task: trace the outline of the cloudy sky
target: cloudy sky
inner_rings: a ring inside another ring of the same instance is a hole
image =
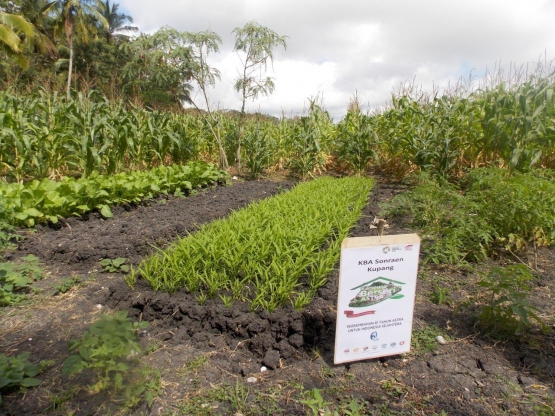
[[[247,108],[275,115],[284,112],[288,115],[302,112],[308,97],[323,96],[325,108],[337,119],[343,116],[350,99],[356,91],[363,102],[372,107],[383,106],[403,81],[413,80],[428,91],[433,85],[443,87],[454,83],[461,77],[468,77],[471,71],[478,77],[497,66],[534,64],[538,59],[555,58],[555,0],[347,0],[341,1],[299,0],[118,0],[121,10],[134,18],[134,23],[142,32],[151,33],[166,25],[182,31],[203,31],[209,29],[219,34],[223,40],[221,51],[210,60],[222,73],[222,79],[211,95],[221,108],[240,109],[240,96],[232,88],[241,61],[233,50],[234,40],[233,29],[253,20],[289,38],[287,50],[279,49],[275,51],[273,70],[269,75],[275,78],[276,89],[272,95],[249,103]]]

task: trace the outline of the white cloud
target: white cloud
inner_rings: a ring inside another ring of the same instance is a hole
[[[239,97],[231,88],[238,61],[232,51],[234,39],[232,29],[253,20],[289,37],[287,51],[276,50],[275,57],[276,92],[269,97],[258,100],[249,107],[273,113],[302,111],[306,98],[323,92],[326,106],[336,116],[344,113],[350,97],[356,90],[363,101],[378,106],[389,100],[391,92],[401,81],[414,79],[428,88],[455,82],[461,76],[468,76],[471,69],[480,74],[497,62],[524,64],[535,60],[545,52],[549,58],[555,50],[555,25],[551,24],[555,9],[553,0],[469,0],[464,1],[446,0],[346,0],[341,3],[312,0],[206,0],[202,2],[187,0],[120,0],[121,8],[133,17],[142,31],[151,32],[166,24],[182,31],[201,31],[209,28],[222,36],[224,43],[221,55],[213,60],[223,73],[222,82],[212,95],[224,107],[238,108]]]

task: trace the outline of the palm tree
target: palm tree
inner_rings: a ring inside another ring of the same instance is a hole
[[[30,41],[34,37],[35,29],[33,25],[26,19],[22,16],[1,11],[0,14],[0,49],[8,55],[14,58],[21,66],[26,67],[28,64],[27,60],[21,55],[22,50],[26,43]]]
[[[0,11],[0,50],[4,52],[11,57],[21,66],[25,68],[28,66],[28,60],[22,55],[23,49],[34,44],[37,48],[43,52],[53,53],[55,48],[50,39],[40,32],[37,27],[23,16]]]
[[[57,50],[55,45],[51,38],[52,27],[52,23],[50,19],[46,19],[45,15],[42,11],[46,6],[49,3],[48,0],[19,0],[18,12],[34,25],[35,29],[35,35],[34,40],[35,48],[35,52],[40,52],[45,53],[51,57],[57,56]]]
[[[110,4],[110,0],[103,1],[99,0],[98,9],[106,20],[108,24],[108,28],[106,32],[106,37],[109,44],[115,38],[126,39],[130,37],[122,34],[116,34],[116,32],[124,31],[133,32],[137,32],[138,28],[134,26],[129,26],[125,23],[133,23],[132,17],[123,13],[118,13],[119,5],[116,3]]]
[[[73,55],[74,51],[73,47],[74,37],[76,34],[80,35],[83,42],[88,42],[89,35],[97,33],[97,27],[95,21],[104,29],[108,30],[108,22],[99,10],[95,7],[89,4],[92,0],[54,0],[43,9],[43,13],[55,13],[57,19],[54,32],[58,35],[65,34],[69,50],[69,57],[68,80],[66,90],[68,99],[70,95],[71,80],[73,67]]]

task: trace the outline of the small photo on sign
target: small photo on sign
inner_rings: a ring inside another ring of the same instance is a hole
[[[355,297],[349,302],[349,307],[363,307],[372,305],[386,300],[390,298],[395,299],[401,299],[404,295],[398,293],[402,291],[402,286],[406,283],[384,278],[386,277],[378,277],[350,290],[355,290],[359,289],[359,291]]]

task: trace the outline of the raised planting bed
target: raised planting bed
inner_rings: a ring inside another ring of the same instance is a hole
[[[260,308],[270,311],[291,301],[296,309],[301,309],[309,303],[318,289],[324,285],[339,257],[341,243],[360,216],[373,184],[370,178],[347,178],[337,179],[325,177],[313,181],[300,184],[290,191],[249,206],[232,214],[228,219],[216,221],[201,228],[198,232],[180,240],[165,250],[143,261],[128,280],[131,286],[139,275],[148,281],[154,290],[163,290],[172,293],[182,287],[192,293],[198,293],[197,300],[201,303],[218,295],[227,306],[236,300],[249,302],[252,310]]]
[[[202,162],[191,162],[185,165],[160,166],[147,171],[134,171],[112,175],[104,175],[94,174],[87,178],[76,179],[71,177],[64,177],[59,182],[48,179],[34,180],[25,184],[0,182],[0,203],[5,207],[0,212],[0,220],[16,225],[33,226],[41,222],[57,223],[59,218],[82,215],[96,209],[105,217],[112,217],[111,206],[139,202],[152,198],[157,195],[172,193],[177,196],[188,194],[191,190],[221,181],[227,181],[230,175],[212,165]]]

